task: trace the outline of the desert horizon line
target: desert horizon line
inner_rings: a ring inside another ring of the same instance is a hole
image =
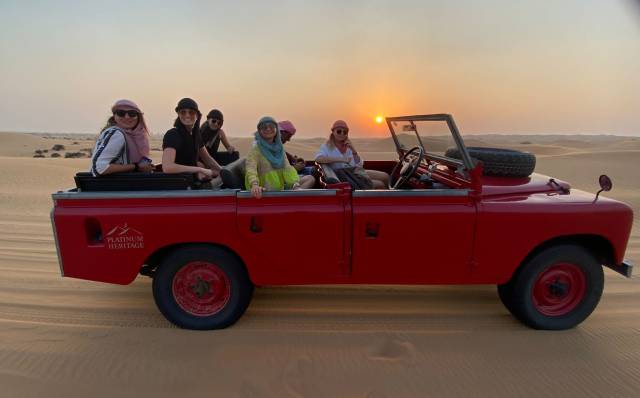
[[[519,136],[524,137],[528,136],[537,137],[564,136],[594,136],[621,137],[640,138],[640,132],[634,133],[596,133],[588,132],[584,133],[560,132],[546,132],[542,133],[520,132],[502,133],[504,132],[461,132],[462,137],[471,136]],[[26,134],[46,136],[65,135],[72,135],[80,137],[91,136],[98,136],[100,132],[83,132],[29,131],[20,131],[0,130],[0,134]],[[385,139],[390,137],[377,134],[360,134],[353,135],[351,138],[356,139]],[[296,140],[326,139],[329,135],[315,135],[311,136],[298,134]],[[230,138],[252,138],[251,133],[244,135],[226,134]],[[165,133],[150,133],[151,138],[162,138]],[[446,134],[430,135],[434,137],[443,136],[447,136]],[[408,133],[403,133],[399,135],[408,135]],[[428,136],[422,134],[420,136]]]

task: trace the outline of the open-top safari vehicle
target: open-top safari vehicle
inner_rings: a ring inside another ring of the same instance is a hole
[[[158,189],[164,176],[158,173],[147,182],[137,175],[130,185],[111,186],[112,191],[85,189],[109,185],[109,178],[53,195],[52,217],[62,276],[128,285],[140,274],[153,277],[153,294],[159,310],[175,325],[193,329],[225,328],[237,321],[250,303],[254,286],[321,284],[494,284],[505,307],[523,323],[538,329],[568,329],[580,323],[596,308],[604,287],[603,265],[629,277],[633,266],[623,260],[632,224],[632,210],[624,203],[571,188],[568,183],[531,172],[536,161],[532,155],[507,150],[466,148],[452,117],[444,114],[386,118],[399,157],[397,161],[367,160],[365,167],[391,173],[389,190],[352,190],[351,185],[334,180],[330,169],[318,167],[318,190],[266,192],[260,200],[230,183],[220,190]],[[603,189],[610,189],[610,180],[601,177]],[[228,174],[237,172],[232,164]],[[180,188],[172,179],[171,188]]]

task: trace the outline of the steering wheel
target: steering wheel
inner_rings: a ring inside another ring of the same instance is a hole
[[[394,167],[389,180],[389,189],[397,189],[403,185],[416,171],[418,167],[424,158],[425,154],[423,148],[416,146],[407,151]],[[415,152],[418,154],[411,159],[409,156]],[[396,181],[393,180],[397,174],[398,176]]]

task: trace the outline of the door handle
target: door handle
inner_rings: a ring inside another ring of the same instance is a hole
[[[365,237],[369,239],[374,239],[378,237],[379,231],[379,223],[375,222],[367,222],[365,232]]]
[[[261,233],[262,231],[262,223],[261,219],[255,216],[251,217],[250,227],[250,231],[254,233]]]

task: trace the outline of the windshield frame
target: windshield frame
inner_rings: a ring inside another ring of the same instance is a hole
[[[461,155],[461,163],[459,159],[444,158],[439,155],[427,152],[424,147],[417,128],[414,128],[414,132],[420,145],[424,152],[429,154],[430,157],[440,158],[444,160],[458,162],[465,167],[466,171],[470,171],[475,167],[469,155],[463,140],[451,114],[430,114],[428,115],[416,115],[393,117],[385,117],[386,122],[395,144],[398,153],[401,158],[404,154],[405,150],[401,145],[392,124],[394,122],[409,122],[415,127],[414,121],[445,121],[457,147]]]

